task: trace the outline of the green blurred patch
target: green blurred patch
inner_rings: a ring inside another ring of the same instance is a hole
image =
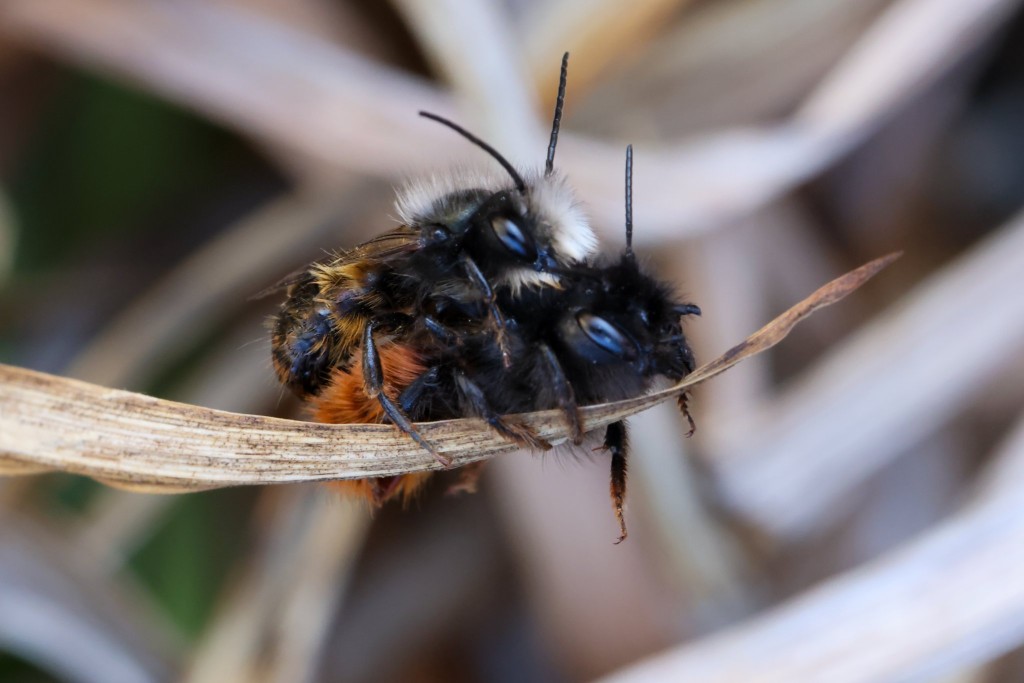
[[[102,485],[97,482],[86,477],[73,475],[56,474],[39,478],[43,487],[40,493],[46,496],[48,502],[63,511],[72,512],[84,512],[97,493],[102,489]]]
[[[197,191],[220,176],[220,166],[238,142],[225,132],[184,111],[152,97],[85,74],[68,72],[43,110],[38,127],[8,188],[21,231],[16,264],[17,269],[59,265],[83,246],[100,238],[125,234],[168,198]]]
[[[186,635],[197,637],[214,610],[225,579],[233,563],[241,554],[248,536],[248,518],[255,498],[254,489],[229,489],[180,496],[154,534],[132,559],[130,565],[141,581],[151,589],[155,598],[171,619]]]
[[[0,681],[7,683],[59,683],[60,679],[51,676],[22,659],[0,652]]]

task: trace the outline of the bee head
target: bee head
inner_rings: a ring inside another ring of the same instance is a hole
[[[618,261],[604,267],[579,270],[574,281],[575,302],[572,310],[562,322],[560,331],[568,347],[588,362],[600,364],[623,363],[631,365],[637,374],[643,377],[662,375],[679,380],[694,369],[694,358],[682,329],[681,318],[687,315],[701,315],[697,305],[676,302],[670,287],[642,271],[632,248],[632,147],[628,145],[626,157],[626,246]]]
[[[682,329],[682,318],[687,315],[700,315],[700,309],[695,305],[676,302],[668,286],[641,271],[634,259],[623,257],[620,261],[604,268],[595,269],[592,279],[584,276],[574,281],[572,302],[561,320],[559,334],[565,346],[584,362],[600,365],[629,365],[637,376],[648,378],[663,375],[674,380],[680,379],[694,369],[693,355]]]
[[[486,273],[500,283],[516,287],[535,284],[558,284],[556,275],[582,261],[596,249],[596,239],[569,186],[559,174],[528,176],[526,193],[503,190],[494,193],[481,204],[471,219],[463,241],[463,246]]]
[[[470,254],[487,277],[497,284],[510,285],[513,289],[532,284],[558,284],[557,272],[582,260],[596,249],[596,238],[567,183],[553,168],[566,87],[568,52],[563,56],[559,87],[544,169],[542,173],[523,175],[490,145],[451,121],[432,113],[419,112],[425,117],[445,125],[485,151],[501,165],[507,176],[504,181],[489,178],[484,174],[443,183],[435,179],[430,189],[425,185],[410,190],[409,195],[421,201],[432,191],[440,194],[426,204],[426,210],[416,210],[409,199],[400,200],[399,211],[409,223],[422,224],[427,221],[442,222],[454,233],[453,243]],[[465,186],[481,188],[467,191]],[[467,183],[460,190],[458,182]]]

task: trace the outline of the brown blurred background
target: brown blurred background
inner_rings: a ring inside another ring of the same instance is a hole
[[[576,186],[608,253],[621,248],[623,148],[634,143],[637,250],[705,311],[690,327],[699,359],[710,359],[840,272],[898,248],[905,257],[854,297],[808,321],[776,351],[745,364],[695,392],[696,436],[688,441],[676,410],[666,405],[634,418],[629,541],[615,547],[605,459],[506,456],[491,464],[477,496],[445,497],[443,477],[409,511],[392,506],[372,516],[311,486],[231,490],[174,497],[129,494],[66,475],[0,480],[0,681],[586,681],[956,681],[1024,681],[1024,299],[1024,20],[1012,0],[599,0],[439,2],[339,0],[6,0],[0,6],[0,361],[216,408],[297,417],[303,413],[273,380],[265,322],[277,302],[249,298],[297,266],[393,226],[393,187],[405,178],[481,155],[449,131],[415,116],[421,108],[454,117],[522,165],[541,163],[561,52],[572,52],[563,134],[556,161]]]

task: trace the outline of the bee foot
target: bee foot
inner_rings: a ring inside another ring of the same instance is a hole
[[[686,439],[692,437],[696,430],[696,425],[693,417],[689,410],[689,396],[687,392],[680,394],[677,400],[679,408],[687,420],[689,428],[685,435]]]
[[[628,536],[628,535],[622,507],[618,507],[616,510],[616,516],[620,526],[620,536],[614,541],[614,545],[617,545],[624,541]]]
[[[546,440],[538,436],[530,429],[522,425],[516,424],[499,418],[492,422],[492,427],[504,437],[524,449],[545,451],[551,449],[552,445]]]

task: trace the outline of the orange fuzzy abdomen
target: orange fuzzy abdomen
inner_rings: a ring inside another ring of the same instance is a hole
[[[378,399],[369,397],[364,388],[364,377],[362,371],[362,350],[354,355],[347,371],[334,370],[329,384],[310,403],[314,421],[328,423],[383,423],[387,421]],[[431,473],[424,472],[399,476],[337,481],[328,483],[329,487],[347,494],[363,498],[377,506],[395,498],[408,502],[426,482]],[[395,401],[402,391],[426,370],[421,358],[411,347],[386,343],[378,346],[384,378],[384,393]]]

